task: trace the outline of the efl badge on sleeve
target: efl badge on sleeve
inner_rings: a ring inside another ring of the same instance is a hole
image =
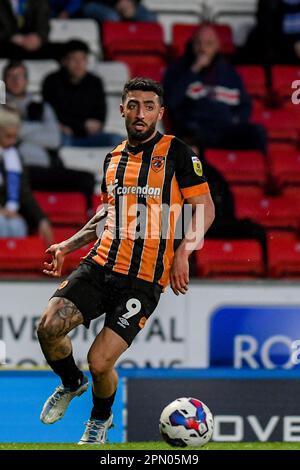
[[[163,156],[152,156],[151,163],[151,167],[153,171],[157,172],[161,171],[164,167],[164,160],[165,160]]]
[[[191,156],[195,173],[199,176],[202,176],[203,174],[202,165],[198,157],[196,156]]]

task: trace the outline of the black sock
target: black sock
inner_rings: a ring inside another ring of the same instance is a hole
[[[104,398],[100,398],[95,395],[94,390],[93,391],[93,402],[94,406],[93,406],[91,414],[91,418],[99,420],[103,420],[103,421],[108,419],[111,413],[111,409],[115,398],[116,392],[116,390],[110,397]]]
[[[49,365],[53,370],[61,379],[64,387],[68,388],[72,391],[74,391],[81,385],[83,378],[83,374],[77,366],[74,360],[72,352],[70,355],[63,359],[55,361],[48,361]]]

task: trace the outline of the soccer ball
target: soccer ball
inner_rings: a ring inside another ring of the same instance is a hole
[[[213,417],[211,412],[205,404],[197,399],[191,398],[178,398],[165,407],[162,412],[160,418],[159,426],[162,437],[167,443],[173,446],[183,447],[190,446],[203,446],[211,439],[213,431]]]

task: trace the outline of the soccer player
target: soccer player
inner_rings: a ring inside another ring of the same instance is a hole
[[[73,329],[82,324],[88,328],[92,320],[106,312],[104,327],[95,339],[88,353],[88,362],[93,382],[93,407],[83,435],[78,444],[104,444],[113,419],[111,409],[114,401],[118,380],[115,364],[121,355],[130,345],[158,304],[161,293],[170,282],[175,295],[184,294],[188,291],[189,273],[188,259],[195,246],[185,235],[174,254],[174,233],[176,220],[172,206],[177,204],[181,208],[185,200],[193,207],[193,214],[188,230],[204,234],[214,220],[214,207],[199,159],[189,147],[172,135],[163,135],[156,130],[157,124],[163,117],[163,91],[159,84],[149,79],[135,78],[125,83],[120,110],[125,122],[128,138],[109,153],[105,158],[102,188],[103,207],[80,231],[67,240],[49,247],[47,252],[52,255],[52,261],[45,264],[45,273],[54,277],[60,277],[65,255],[95,240],[95,245],[79,266],[60,286],[51,298],[38,326],[38,337],[44,354],[51,368],[61,379],[62,383],[47,400],[41,413],[41,421],[49,425],[62,418],[71,400],[88,389],[88,380],[74,362],[71,341],[66,335]],[[98,237],[98,223],[105,218],[105,225],[102,234]],[[204,213],[204,217],[199,218],[199,212]],[[201,228],[197,220],[202,220]]]

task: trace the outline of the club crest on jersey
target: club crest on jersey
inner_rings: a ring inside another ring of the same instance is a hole
[[[152,156],[151,163],[151,167],[153,171],[157,172],[161,171],[164,167],[164,164],[165,160],[163,156]]]
[[[58,288],[58,290],[60,290],[64,288],[69,284],[69,280],[66,280],[62,282]]]
[[[193,156],[191,157],[192,159],[194,171],[198,176],[202,176],[203,174],[202,165],[198,157],[197,156]]]

